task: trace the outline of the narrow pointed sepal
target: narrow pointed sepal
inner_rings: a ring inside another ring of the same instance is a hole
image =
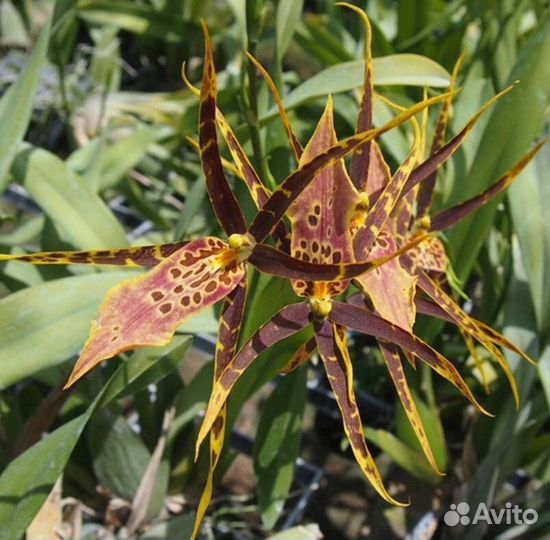
[[[505,357],[492,341],[468,314],[464,312],[456,302],[439,287],[435,281],[426,274],[421,271],[418,275],[418,287],[427,294],[452,318],[454,323],[474,338],[490,352],[503,371],[509,382],[517,406],[519,406],[519,395],[516,380]]]
[[[449,360],[413,334],[399,327],[364,309],[348,304],[333,302],[332,309],[328,318],[337,324],[362,333],[391,342],[408,351],[416,356],[453,385],[481,412],[489,416],[493,416],[481,406],[459,373]]]
[[[383,499],[391,504],[399,506],[408,506],[392,498],[386,489],[379,471],[365,441],[359,410],[356,401],[353,386],[353,376],[352,365],[343,333],[338,331],[332,321],[326,319],[315,323],[315,337],[318,349],[331,386],[341,413],[344,429],[354,455],[361,470],[373,487]]]
[[[0,262],[7,261],[18,261],[30,263],[36,265],[63,265],[74,264],[95,266],[100,265],[110,265],[132,267],[153,267],[186,245],[188,242],[178,242],[159,245],[141,246],[117,249],[86,251],[59,251],[32,253],[23,255],[0,254]]]
[[[301,166],[283,181],[281,185],[275,190],[261,210],[254,219],[249,229],[250,233],[257,242],[263,241],[270,233],[273,228],[285,214],[292,203],[314,179],[317,174],[327,167],[334,165],[361,146],[405,122],[425,108],[445,100],[448,94],[443,94],[423,101],[407,109],[379,128],[366,131],[347,138],[332,146],[322,153]]]
[[[212,427],[220,411],[223,407],[232,388],[242,374],[259,355],[273,345],[305,328],[309,323],[309,306],[304,303],[290,305],[282,309],[268,322],[260,328],[227,365],[214,384],[212,392],[196,443],[196,457],[204,439]]]
[[[384,341],[379,341],[379,345],[385,362],[404,410],[426,457],[431,466],[436,473],[440,475],[444,474],[439,470],[420,416],[415,403],[407,381],[405,375],[398,349],[395,345]]]
[[[300,346],[296,352],[292,356],[285,367],[280,370],[279,373],[284,374],[288,374],[295,370],[310,360],[311,356],[315,353],[317,347],[316,343],[315,338],[311,338]]]
[[[430,230],[435,231],[444,231],[463,220],[470,214],[487,204],[496,197],[503,192],[517,179],[520,174],[537,153],[547,142],[547,139],[540,142],[509,170],[492,185],[482,193],[458,205],[440,212],[430,219]]]
[[[246,224],[239,205],[226,179],[224,172],[217,140],[216,125],[216,103],[217,89],[213,55],[209,34],[206,26],[203,22],[205,53],[202,84],[200,94],[199,123],[199,142],[202,166],[208,193],[215,213],[225,232],[229,235],[236,233],[242,234],[246,232]]]
[[[91,332],[66,386],[70,386],[103,360],[133,348],[164,345],[170,340],[178,326],[187,318],[227,296],[237,285],[243,276],[244,266],[226,244],[217,238],[208,237],[193,241],[173,254],[146,274],[124,281],[108,292],[100,308],[98,317],[92,324]]]
[[[247,278],[245,274],[235,289],[225,298],[221,312],[218,336],[215,357],[214,384],[234,356],[237,346],[246,303],[247,289]],[[227,415],[226,405],[224,405],[213,424],[210,434],[209,462],[209,470],[206,482],[198,505],[192,538],[196,537],[199,531],[210,502],[212,496],[214,480],[214,472],[217,466],[224,444]]]

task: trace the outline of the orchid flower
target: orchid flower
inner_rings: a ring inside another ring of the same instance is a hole
[[[200,92],[187,84],[200,98],[198,145],[207,189],[216,216],[228,239],[209,237],[161,245],[102,251],[41,253],[18,256],[0,254],[0,261],[17,259],[35,264],[110,264],[151,268],[148,272],[121,283],[108,292],[66,386],[70,386],[102,361],[132,348],[166,344],[184,319],[223,299],[215,358],[213,390],[197,440],[197,453],[206,436],[210,437],[210,470],[199,505],[193,537],[197,534],[211,497],[214,473],[224,442],[227,397],[243,371],[267,348],[310,325],[316,336],[297,351],[283,371],[293,370],[318,350],[342,415],[344,426],[354,454],[365,476],[385,501],[402,506],[387,491],[365,442],[353,387],[353,372],[346,341],[346,329],[374,336],[380,343],[392,380],[430,463],[438,470],[403,373],[399,348],[411,359],[416,356],[457,387],[481,412],[485,412],[451,362],[412,333],[416,310],[455,321],[482,343],[497,343],[521,352],[496,332],[465,315],[430,275],[429,257],[445,265],[446,257],[437,239],[425,236],[412,218],[413,198],[418,189],[427,196],[438,168],[455,152],[482,114],[502,93],[494,98],[451,140],[434,148],[431,156],[422,161],[423,134],[414,116],[440,102],[447,111],[453,91],[423,101],[397,114],[391,121],[376,129],[372,127],[372,61],[370,49],[370,27],[365,14],[351,5],[343,4],[359,13],[367,27],[365,81],[356,134],[338,142],[333,123],[332,103],[330,97],[322,117],[304,150],[293,130],[277,90],[264,68],[250,56],[270,86],[298,166],[272,193],[267,189],[252,166],[230,126],[216,104],[217,91],[212,49],[206,26],[203,78]],[[295,293],[302,301],[285,307],[237,351],[246,304],[248,264],[263,272],[290,279]],[[409,156],[392,176],[375,139],[408,120],[414,127],[414,139]],[[434,217],[426,230],[443,230],[483,204],[482,199],[502,191],[520,171],[531,155],[479,198]],[[223,170],[230,169],[246,183],[259,211],[248,226]],[[353,279],[370,303],[356,297],[344,303],[335,298],[346,293]],[[217,136],[217,128],[225,139],[234,164],[221,159]],[[438,302],[439,306],[415,295],[418,287]],[[343,160],[352,157],[349,175]],[[287,231],[283,217],[289,217],[292,230]],[[275,248],[265,241],[272,236]]]
[[[315,350],[319,352],[341,412],[347,437],[360,467],[373,486],[384,499],[394,504],[400,504],[389,495],[365,443],[360,419],[354,395],[352,366],[346,344],[346,328],[376,337],[400,399],[428,460],[435,471],[439,471],[403,371],[399,349],[412,361],[417,356],[458,388],[480,411],[485,413],[453,365],[446,359],[412,334],[417,309],[450,320],[452,312],[469,334],[481,339],[480,329],[495,343],[505,346],[527,358],[520,350],[495,331],[466,316],[449,296],[440,310],[424,299],[415,297],[417,284],[421,288],[425,279],[418,276],[419,266],[413,270],[406,262],[428,251],[426,260],[447,261],[438,238],[429,238],[373,271],[357,277],[355,281],[372,305],[372,309],[355,297],[347,304],[335,301],[334,297],[346,291],[350,280],[314,281],[296,278],[292,282],[294,290],[306,302],[285,307],[256,333],[216,377],[212,394],[197,441],[197,452],[203,440],[215,425],[231,389],[245,369],[264,351],[277,342],[309,326],[313,328],[315,337],[305,343],[290,360],[283,372],[287,373],[308,360]],[[291,221],[290,254],[307,262],[336,263],[388,256],[416,236],[410,213],[418,187],[433,186],[435,172],[458,148],[485,110],[511,89],[507,89],[488,102],[453,139],[443,145],[444,127],[450,105],[451,92],[446,96],[436,134],[438,143],[433,145],[431,156],[419,164],[425,139],[413,118],[415,141],[409,156],[392,177],[377,142],[373,139],[353,153],[349,176],[342,159],[323,170],[287,209]],[[270,88],[285,128],[290,146],[299,166],[336,144],[330,99],[314,134],[304,150],[292,128],[277,89],[266,70],[249,54]],[[269,196],[229,128],[222,114],[218,113],[217,120],[242,178],[247,184],[259,208],[263,206],[262,197]],[[370,50],[370,25],[365,13],[348,4],[341,4],[359,13],[366,26],[366,65],[364,91],[356,133],[372,129],[372,62]],[[453,215],[452,225],[466,215],[465,208],[475,210],[488,198],[506,188],[536,152],[538,147],[485,193],[441,215]],[[195,529],[196,535],[211,489],[211,484],[203,495]],[[491,349],[512,382],[513,378],[500,352],[491,344]],[[407,223],[406,236],[401,223]],[[443,298],[438,287],[438,302]]]

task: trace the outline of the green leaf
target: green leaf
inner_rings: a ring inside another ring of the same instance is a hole
[[[105,408],[93,416],[89,423],[86,435],[89,450],[92,456],[93,469],[100,484],[107,487],[113,494],[129,501],[133,499],[148,465],[151,456],[144,443],[138,435],[132,431],[126,419],[112,408]]]
[[[98,249],[128,246],[128,242],[123,228],[107,206],[84,179],[75,173],[60,159],[48,151],[25,145],[23,150],[19,152],[12,166],[12,174],[15,180],[23,184],[33,198],[60,229],[67,240],[76,247],[82,249]]]
[[[439,478],[432,470],[427,461],[420,452],[414,450],[405,444],[391,433],[382,429],[365,428],[365,435],[367,440],[379,447],[383,451],[398,465],[414,476],[431,485],[437,485]]]
[[[302,12],[303,6],[303,0],[280,0],[277,6],[276,19],[276,49],[278,62],[282,62],[281,61],[291,42]]]
[[[413,397],[415,402],[431,448],[438,467],[443,472],[447,471],[448,463],[448,455],[445,438],[438,411],[430,408],[424,401],[419,398],[416,392],[412,391]],[[400,402],[396,409],[396,428],[398,437],[408,446],[418,452],[419,456],[423,456],[418,458],[426,461],[420,444]]]
[[[33,49],[27,65],[14,84],[5,92],[0,101],[0,124],[2,128],[2,143],[0,147],[0,192],[4,190],[8,179],[7,174],[25,134],[30,120],[35,96],[39,81],[40,71],[46,55],[50,29],[50,21],[44,27]]]
[[[124,272],[84,275],[55,280],[22,290],[0,300],[0,357],[2,361],[2,368],[0,372],[0,388],[4,388],[36,373],[41,370],[61,363],[77,352],[82,345],[89,331],[90,323],[103,297],[108,290],[123,279],[134,276],[136,272]]]
[[[150,5],[121,0],[114,2],[106,0],[79,0],[78,5],[78,13],[81,18],[92,23],[102,25],[112,25],[133,33],[157,38],[167,42],[184,42],[189,39],[188,26],[186,22],[180,18],[171,16],[167,13],[158,12]]]
[[[539,23],[539,29],[534,32],[522,48],[508,82],[520,81],[516,88],[497,103],[493,109],[481,140],[471,169],[464,179],[456,182],[450,202],[452,204],[463,201],[483,191],[525,154],[535,139],[539,137],[547,117],[541,113],[547,106],[550,94],[550,25],[546,16]],[[480,248],[491,226],[499,200],[496,200],[459,224],[449,234],[449,243],[453,257],[454,267],[458,278],[463,281],[467,278],[473,266]],[[523,182],[520,177],[517,182]]]
[[[155,524],[148,529],[144,534],[139,536],[139,540],[171,540],[177,538],[185,539],[190,538],[193,530],[195,515],[193,511],[189,513],[180,515],[170,520]]]
[[[2,526],[2,535],[6,538],[20,538],[48,495],[53,485],[61,473],[88,421],[97,408],[106,405],[118,396],[124,389],[126,385],[131,383],[152,366],[151,358],[145,355],[133,355],[131,361],[119,367],[93,402],[84,413],[58,428],[11,462],[0,477],[0,522]],[[182,343],[176,341],[175,343],[156,350],[158,360]]]
[[[262,407],[262,414],[259,423],[254,446],[254,467],[257,477],[257,490],[263,525],[268,529],[272,529],[281,513],[294,477],[295,462],[299,454],[300,446],[302,418],[306,399],[306,389],[307,367],[303,367],[286,376],[273,391]]]
[[[429,58],[413,54],[397,54],[373,59],[374,85],[403,85],[441,87],[448,87],[450,80],[450,75],[444,68]],[[364,60],[345,62],[330,67],[318,73],[304,82],[288,94],[284,100],[285,105],[289,110],[309,99],[333,93],[345,92],[359,87],[363,84],[364,70]],[[270,118],[277,113],[273,107],[266,116]],[[263,122],[268,118],[262,118]]]
[[[550,188],[548,184],[548,171],[547,167],[550,157],[550,149],[547,144],[545,147],[523,173],[521,178],[510,187],[508,194],[508,200],[528,280],[529,287],[539,329],[543,333],[547,332],[550,325],[550,311],[548,307],[550,296],[550,283],[548,276],[550,269],[550,231],[546,210],[547,204],[550,199]]]

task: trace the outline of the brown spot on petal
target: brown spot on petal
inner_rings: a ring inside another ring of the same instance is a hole
[[[152,299],[156,302],[157,302],[163,299],[164,298],[164,294],[160,291],[153,291],[151,294]]]
[[[193,301],[195,304],[199,304],[201,302],[202,296],[199,292],[195,292],[193,295]]]
[[[163,303],[159,308],[159,311],[160,309],[161,313],[166,314],[170,312],[172,308],[172,307],[171,303]]]

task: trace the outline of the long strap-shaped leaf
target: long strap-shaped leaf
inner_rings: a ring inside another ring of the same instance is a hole
[[[110,265],[136,267],[153,267],[185,246],[189,242],[177,242],[160,245],[141,246],[121,249],[86,251],[63,251],[43,252],[21,255],[0,254],[0,261],[20,261],[38,265],[61,265],[72,264],[95,265]]]
[[[406,331],[374,314],[355,306],[337,302],[333,302],[332,310],[328,316],[332,321],[347,328],[391,342],[414,354],[457,388],[480,412],[491,416],[477,401],[469,388],[457,370],[446,358],[413,334]]]
[[[437,171],[433,171],[422,183],[419,190],[417,204],[417,220],[428,214],[431,206],[436,179]],[[445,141],[452,99],[448,98],[442,105],[435,131],[430,152],[430,155],[435,154],[443,145]],[[453,91],[456,87],[458,75],[465,56],[464,51],[459,57],[454,66],[452,71],[449,89]]]
[[[389,494],[384,485],[376,464],[369,451],[364,438],[363,428],[358,407],[356,401],[353,386],[353,370],[342,329],[338,329],[331,321],[326,320],[314,323],[316,343],[331,386],[341,413],[345,431],[355,457],[362,471],[374,488],[385,501],[398,506],[406,506],[406,504],[397,501]]]
[[[124,281],[110,290],[101,304],[98,317],[92,324],[90,335],[68,381],[67,386],[71,385],[100,362],[126,350],[148,346],[160,346],[169,342],[178,326],[188,317],[217,302],[229,294],[241,280],[245,271],[243,263],[239,263],[225,243],[217,238],[207,237],[192,241],[143,275]]]
[[[199,140],[202,166],[207,189],[215,214],[226,234],[241,233],[246,233],[246,224],[239,205],[229,185],[224,173],[217,141],[216,126],[216,98],[217,92],[215,71],[211,43],[207,27],[203,22],[205,53],[202,84],[200,96],[199,123]]]
[[[413,429],[428,461],[432,467],[438,474],[442,474],[439,470],[421,419],[405,376],[400,356],[397,347],[393,344],[382,340],[378,340],[379,346],[402,405]]]
[[[270,321],[263,325],[228,364],[214,384],[203,422],[200,429],[196,444],[196,457],[204,439],[211,429],[231,390],[241,375],[259,355],[273,345],[305,328],[309,323],[309,307],[305,302],[288,306],[279,311]]]
[[[442,211],[434,216],[430,221],[430,230],[435,231],[442,231],[451,227],[462,220],[468,215],[486,204],[503,192],[515,181],[523,170],[538,152],[548,141],[542,140],[532,149],[497,181],[482,193],[456,206]]]
[[[247,278],[245,274],[235,289],[225,298],[221,313],[215,357],[214,385],[234,356],[237,346],[245,307],[247,292]],[[192,537],[194,539],[198,533],[212,496],[214,474],[224,443],[227,414],[226,405],[224,405],[213,424],[210,434],[210,466],[205,486],[198,505]]]
[[[398,257],[427,239],[425,234],[411,238],[409,242],[398,249],[387,255],[373,260],[354,263],[324,264],[307,262],[289,255],[267,244],[256,244],[253,249],[248,261],[262,272],[291,279],[314,281],[336,281],[354,278],[377,268]]]
[[[442,94],[414,105],[379,128],[360,133],[345,139],[303,165],[296,171],[286,178],[278,188],[273,193],[261,210],[254,219],[249,229],[250,233],[258,243],[263,241],[287,211],[290,205],[310,183],[317,174],[326,167],[333,165],[362,145],[378,137],[384,133],[403,123],[422,110],[446,99],[446,94]]]

